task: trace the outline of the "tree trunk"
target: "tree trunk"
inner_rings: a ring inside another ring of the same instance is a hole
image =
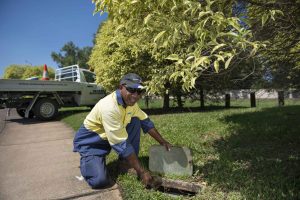
[[[278,105],[279,107],[284,106],[284,91],[278,91]]]
[[[230,108],[230,94],[225,94],[225,106],[226,108]]]
[[[165,110],[169,109],[169,94],[167,90],[165,94],[164,94],[163,109]]]
[[[256,107],[256,103],[255,92],[251,92],[250,95],[250,101],[251,107]]]
[[[178,94],[176,95],[178,107],[181,108],[183,107],[183,103],[181,98],[181,94]]]
[[[200,92],[200,108],[203,109],[204,109],[204,91],[201,87]]]
[[[148,110],[149,108],[149,96],[147,94],[145,97],[145,105]]]

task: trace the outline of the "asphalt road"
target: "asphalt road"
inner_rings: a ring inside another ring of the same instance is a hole
[[[80,177],[79,162],[79,155],[72,152],[72,143],[74,132],[71,128],[59,121],[42,122],[32,119],[24,119],[19,117],[14,109],[10,111],[10,116],[7,116],[8,109],[2,109],[0,112],[0,200],[26,199],[30,200],[39,199],[103,199],[122,199],[117,184],[110,188],[99,190],[91,190],[84,180],[80,180],[75,176]]]

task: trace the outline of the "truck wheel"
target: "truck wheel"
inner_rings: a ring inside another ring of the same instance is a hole
[[[34,113],[38,119],[43,120],[50,120],[56,117],[58,113],[58,105],[56,101],[51,99],[48,99],[44,98],[39,100],[34,107]]]
[[[26,109],[29,104],[22,104],[21,106],[16,108],[16,110],[19,116],[22,116],[20,117],[25,118],[25,113]],[[34,117],[34,113],[31,109],[29,112],[29,114],[28,118],[32,118]]]

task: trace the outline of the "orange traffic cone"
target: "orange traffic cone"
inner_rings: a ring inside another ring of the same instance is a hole
[[[47,71],[47,66],[45,63],[44,68],[42,80],[49,80],[48,69]]]

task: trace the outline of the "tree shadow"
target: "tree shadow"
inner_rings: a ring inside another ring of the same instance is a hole
[[[241,193],[245,199],[300,199],[300,133],[299,135],[300,125],[299,121],[300,113],[300,106],[290,106],[286,107],[266,108],[259,112],[250,112],[231,115],[223,118],[223,123],[229,124],[228,128],[229,136],[222,137],[214,141],[213,146],[219,156],[211,159],[200,169],[208,181],[210,185],[216,185],[224,191],[236,191]]]
[[[15,113],[14,112],[13,117],[8,117],[10,118],[5,119],[5,121],[9,121],[18,123],[26,125],[35,124],[46,123],[50,121],[58,121],[62,120],[62,119],[72,115],[87,112],[89,112],[91,109],[87,107],[82,107],[84,108],[73,108],[75,109],[70,108],[66,110],[59,110],[59,112],[56,118],[51,120],[41,120],[35,117],[31,118],[24,118],[20,117]]]
[[[121,173],[119,171],[119,163],[117,159],[112,161],[107,164],[107,168],[110,176],[114,182],[117,182],[118,177]],[[139,156],[139,160],[141,164],[144,168],[148,170],[149,157],[147,156]]]
[[[184,108],[173,107],[166,109],[162,108],[158,108],[142,109],[143,111],[149,115],[155,115],[172,114],[180,113],[199,112],[208,112],[221,110],[232,109],[248,108],[249,107],[237,106],[232,106],[229,108],[227,108],[223,106],[207,106],[203,108],[199,107],[182,107]]]
[[[199,112],[208,112],[220,110],[233,109],[248,108],[250,107],[242,106],[232,106],[229,108],[227,108],[223,106],[215,106],[211,105],[203,108],[199,107],[185,107],[181,108],[175,107],[171,107],[167,109],[161,108],[160,108],[141,109],[149,115],[156,115],[171,114],[180,113]],[[61,110],[60,109],[59,114],[56,118],[56,120],[62,120],[62,119],[72,115],[81,113],[86,112],[90,112],[91,109],[87,107],[85,108],[81,108],[79,109],[77,108],[65,110]]]
[[[110,162],[107,164],[107,168],[109,175],[113,181],[113,182],[117,182],[117,179],[119,175],[118,165],[118,161],[117,160],[113,160],[115,161]]]
[[[77,109],[79,108],[70,109],[72,108],[65,110],[59,110],[59,113],[57,117],[56,116],[56,120],[62,120],[64,118],[68,117],[72,115],[86,112],[90,112],[91,110],[90,108],[86,107],[87,108],[83,108]]]
[[[47,121],[42,121],[35,118],[13,118],[11,119],[7,119],[4,121],[15,122],[20,124],[27,125],[36,124],[47,123]],[[54,121],[58,121],[56,120],[51,120]]]
[[[149,170],[149,156],[139,156],[139,161],[140,159],[141,164],[145,169]]]

